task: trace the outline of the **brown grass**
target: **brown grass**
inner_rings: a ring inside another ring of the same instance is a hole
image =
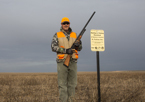
[[[58,93],[57,78],[57,74],[55,73],[0,73],[0,102],[58,102]],[[101,101],[104,102],[145,102],[145,71],[134,71],[130,72],[129,71],[125,72],[101,72]],[[76,89],[76,93],[75,102],[97,102],[97,76],[96,72],[83,72],[79,72],[78,75],[78,83]]]

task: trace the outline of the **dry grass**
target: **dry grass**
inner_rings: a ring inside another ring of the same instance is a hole
[[[57,74],[55,73],[4,73],[0,73],[0,102],[58,102],[58,93],[57,78]],[[104,102],[145,102],[145,71],[140,72],[134,71],[132,72],[101,72],[101,101]],[[86,73],[78,73],[78,83],[76,89],[76,96],[74,100],[77,102],[97,102],[97,74],[93,72],[89,73],[88,72]]]

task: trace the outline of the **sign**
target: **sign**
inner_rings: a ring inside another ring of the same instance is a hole
[[[91,50],[94,51],[105,51],[105,47],[104,38],[104,30],[97,30],[93,29],[90,31],[91,45]]]

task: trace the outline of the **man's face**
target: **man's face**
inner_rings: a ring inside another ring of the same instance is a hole
[[[70,27],[70,23],[68,22],[63,22],[62,24],[61,22],[62,29],[66,31],[68,31],[69,27]]]

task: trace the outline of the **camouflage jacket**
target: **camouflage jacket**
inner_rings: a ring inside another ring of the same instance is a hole
[[[53,52],[60,53],[66,53],[66,49],[64,48],[60,48],[58,44],[59,44],[59,42],[57,36],[57,32],[53,37],[51,44],[51,48]],[[70,34],[72,31],[71,27],[70,29],[69,27],[69,32],[65,32],[61,27],[60,30],[61,31],[64,33],[68,40],[69,40],[70,36]],[[80,40],[80,46],[78,47],[78,51],[81,51],[82,47],[82,43]],[[60,62],[64,60],[57,59],[57,62]],[[74,60],[75,62],[78,60]]]

